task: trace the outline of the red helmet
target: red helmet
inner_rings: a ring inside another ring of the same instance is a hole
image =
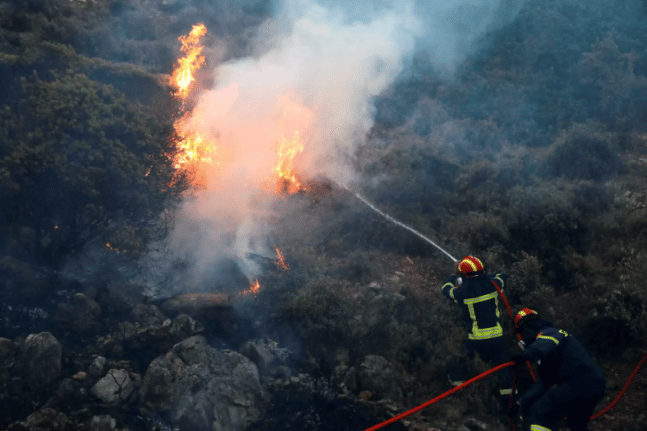
[[[520,310],[514,318],[514,322],[515,328],[519,328],[524,322],[530,319],[539,317],[537,312],[531,309],[527,308],[522,308],[524,309]]]
[[[473,256],[465,256],[460,262],[458,266],[458,270],[465,276],[470,277],[482,274],[484,271],[484,267],[481,261],[477,258]]]

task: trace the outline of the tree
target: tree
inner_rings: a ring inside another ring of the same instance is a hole
[[[162,215],[173,209],[188,186],[185,178],[177,175],[174,168],[175,136],[170,125],[165,125],[139,105],[130,102],[113,88],[93,81],[84,75],[68,71],[53,73],[54,79],[50,81],[41,80],[37,74],[21,80],[20,97],[4,107],[0,113],[0,208],[0,225],[6,226],[5,246],[21,242],[20,247],[11,251],[16,257],[53,268],[59,266],[64,257],[81,250],[88,241],[95,239],[134,253],[144,252],[147,243],[165,232],[165,219]]]

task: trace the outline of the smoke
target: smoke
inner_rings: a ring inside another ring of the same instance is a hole
[[[267,223],[280,214],[282,197],[274,193],[276,187],[277,145],[283,141],[299,141],[305,149],[295,158],[293,168],[301,177],[314,178],[323,176],[343,185],[353,184],[357,179],[350,162],[357,146],[362,144],[373,123],[373,100],[400,76],[417,49],[435,50],[440,67],[453,68],[467,44],[496,20],[502,23],[501,7],[508,0],[412,2],[394,1],[287,0],[273,6],[274,16],[259,27],[251,55],[218,64],[213,72],[215,85],[199,95],[187,127],[217,142],[212,156],[214,163],[205,169],[206,187],[185,205],[172,241],[175,250],[192,264],[192,279],[183,278],[183,283],[193,288],[210,283],[208,278],[217,261],[227,257],[236,259],[241,270],[250,281],[261,271],[258,263],[246,256],[248,252],[272,256],[272,244],[267,243]]]
[[[511,21],[521,9],[526,0],[436,0],[432,2],[426,1],[418,1],[416,8],[418,14],[421,18],[425,32],[416,42],[416,52],[425,52],[429,55],[433,69],[447,77],[451,76],[458,64],[477,50],[477,41],[484,33],[498,29]]]

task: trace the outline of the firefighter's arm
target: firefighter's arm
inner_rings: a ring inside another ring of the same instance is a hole
[[[547,356],[558,347],[561,342],[569,335],[563,331],[559,331],[552,328],[538,334],[534,342],[524,349],[523,354],[529,361],[535,362],[540,360]]]
[[[497,273],[492,277],[492,281],[498,285],[502,292],[506,287],[507,289],[507,284],[508,278],[506,274],[501,273]]]
[[[457,301],[457,299],[455,296],[455,291],[459,285],[459,277],[456,275],[451,275],[446,279],[441,288],[443,295],[452,300]]]

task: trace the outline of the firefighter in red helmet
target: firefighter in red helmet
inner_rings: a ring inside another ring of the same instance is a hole
[[[486,274],[483,263],[477,258],[473,256],[466,256],[461,260],[456,262],[458,272],[448,277],[442,286],[442,294],[461,306],[463,322],[468,332],[467,339],[465,343],[468,355],[471,359],[477,352],[483,360],[494,365],[500,365],[510,360],[503,337],[503,333],[499,318],[499,295],[497,287],[502,290],[506,287],[507,277],[504,273]],[[499,392],[504,406],[508,406],[512,385],[512,373],[508,367],[498,372],[501,383]],[[457,378],[450,373],[451,380],[458,384]],[[461,374],[464,370],[456,370]]]
[[[511,417],[515,416],[517,410],[522,407],[528,411],[526,422],[530,422],[530,431],[555,431],[555,422],[565,417],[569,428],[574,431],[588,431],[587,424],[595,407],[604,396],[605,376],[579,341],[566,331],[557,328],[551,323],[539,317],[538,312],[524,307],[514,318],[515,331],[521,336],[522,354],[512,355],[512,360],[519,365],[528,361],[540,363],[537,369],[537,381],[519,400],[516,406],[511,409]]]

